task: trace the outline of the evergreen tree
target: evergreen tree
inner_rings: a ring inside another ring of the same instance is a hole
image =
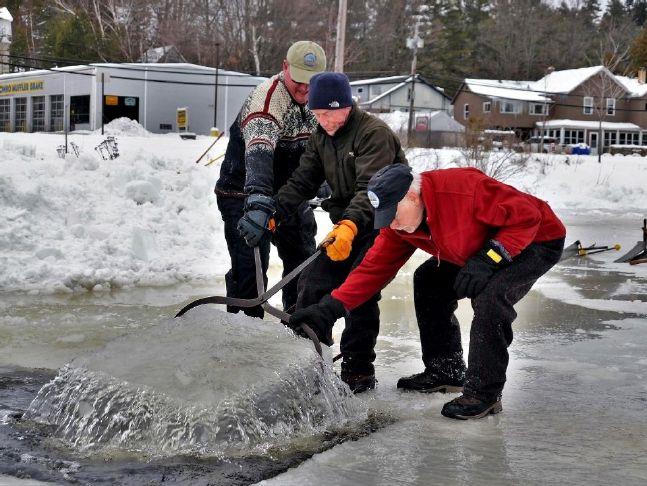
[[[647,26],[644,26],[633,42],[629,53],[630,57],[630,64],[632,69],[636,70],[643,67],[647,67]]]
[[[633,2],[630,10],[632,18],[637,26],[643,26],[647,20],[647,0],[637,0]]]
[[[603,23],[611,23],[618,24],[625,20],[627,16],[627,11],[625,8],[625,6],[621,0],[610,0],[608,4],[602,20],[603,20]]]

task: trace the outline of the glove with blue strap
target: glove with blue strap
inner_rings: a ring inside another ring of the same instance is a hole
[[[466,297],[472,299],[482,292],[485,288],[495,272],[506,266],[512,260],[503,246],[495,240],[489,240],[487,244],[473,257],[468,260],[465,265],[458,273],[455,281],[454,286],[458,299]]]
[[[251,247],[256,247],[264,236],[274,231],[275,227],[274,214],[276,210],[274,201],[271,197],[260,194],[253,194],[247,197],[245,205],[245,212],[243,216],[239,221],[237,226],[238,231],[245,240],[246,244]]]

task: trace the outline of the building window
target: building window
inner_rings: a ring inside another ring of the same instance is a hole
[[[64,106],[63,95],[51,95],[50,98],[50,131],[62,131],[64,124]]]
[[[464,119],[467,119],[469,116],[469,104],[464,104],[464,109],[463,113]]]
[[[529,107],[529,114],[534,115],[546,115],[548,114],[547,105],[543,103],[531,103]]]
[[[159,126],[160,130],[169,130],[169,131],[173,129],[172,124],[159,123],[161,124]]]
[[[618,135],[618,145],[639,145],[639,132],[620,132]]]
[[[616,102],[615,98],[607,98],[606,101],[606,114],[611,116],[615,115],[615,112]]]
[[[490,113],[491,111],[491,102],[487,101],[489,102],[483,102],[483,112],[486,113]]]
[[[564,144],[573,144],[584,143],[584,130],[564,130]]]
[[[32,97],[32,132],[40,132],[45,131],[45,97],[43,96]]]
[[[5,99],[0,99],[0,131],[9,132],[11,129],[11,101],[10,97]]]
[[[604,145],[606,146],[615,145],[617,142],[617,136],[616,138],[617,133],[614,131],[605,131],[604,134]]]
[[[521,112],[517,103],[506,101],[502,101],[500,105],[500,111],[501,113],[510,114],[516,114]]]
[[[14,117],[14,130],[18,132],[27,132],[27,98],[15,98]]]
[[[593,113],[593,97],[584,97],[583,100],[583,114],[588,115],[592,115]]]

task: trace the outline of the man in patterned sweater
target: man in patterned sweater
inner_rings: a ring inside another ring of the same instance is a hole
[[[225,236],[232,265],[225,277],[228,297],[251,298],[256,297],[255,265],[252,247],[260,246],[264,277],[268,267],[270,244],[270,233],[254,236],[247,230],[258,226],[267,227],[275,210],[272,197],[287,180],[298,165],[310,134],[317,128],[317,121],[307,105],[310,78],[325,69],[326,59],[323,49],[314,42],[298,41],[289,48],[280,73],[256,87],[246,100],[238,116],[230,129],[230,139],[215,190],[217,201],[225,226]],[[271,236],[283,264],[284,276],[315,251],[316,225],[312,211],[305,201],[289,220],[283,222]],[[283,306],[287,311],[296,301],[296,279],[283,288]],[[243,310],[250,316],[263,317],[261,306]],[[241,309],[231,306],[226,310],[236,313]]]

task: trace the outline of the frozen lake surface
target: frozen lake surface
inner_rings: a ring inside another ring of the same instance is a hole
[[[197,296],[224,292],[222,280],[200,289],[189,285],[91,294],[37,296],[24,293],[0,293],[0,376],[0,484],[12,484],[15,476],[43,482],[92,484],[102,481],[112,484],[157,484],[167,480],[182,484],[247,484],[259,482],[274,485],[331,484],[347,485],[445,484],[647,484],[647,267],[612,263],[618,254],[605,253],[585,259],[566,261],[547,275],[519,305],[502,413],[480,421],[458,422],[440,416],[441,405],[454,396],[401,393],[394,387],[399,377],[422,370],[411,288],[411,273],[425,258],[418,253],[386,290],[381,301],[382,330],[377,347],[377,389],[356,400],[369,410],[365,420],[354,420],[343,431],[323,431],[274,443],[270,448],[234,457],[186,455],[158,456],[121,450],[83,452],[56,438],[51,428],[29,421],[17,422],[14,417],[26,409],[42,385],[50,381],[58,368],[80,356],[105,356],[105,351],[126,345],[129,336],[149,337],[150,352],[165,349],[153,338],[183,303]],[[612,244],[620,242],[626,250],[640,237],[638,215],[594,215],[581,213],[568,216],[569,242],[579,239],[586,243]],[[461,302],[458,313],[465,348],[469,344],[470,303]],[[278,267],[274,266],[269,281],[277,281]],[[336,325],[335,336],[338,341],[342,326]],[[249,357],[258,351],[249,348]]]

